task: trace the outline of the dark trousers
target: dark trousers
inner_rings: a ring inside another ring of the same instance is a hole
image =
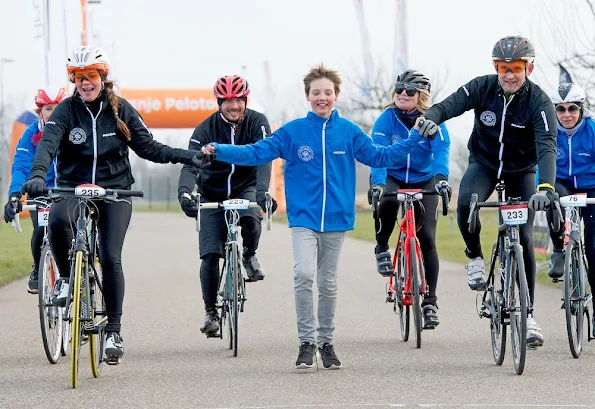
[[[41,255],[41,247],[43,243],[44,230],[44,226],[38,226],[38,215],[37,211],[30,211],[30,215],[32,220],[33,226],[31,241],[31,250],[33,258],[34,264],[34,271],[38,274],[39,267],[39,263]]]
[[[439,199],[434,195],[425,195],[421,201],[414,202],[415,221],[417,229],[417,236],[420,243],[424,264],[426,281],[429,287],[429,295],[424,298],[424,304],[436,305],[437,298],[436,293],[439,269],[439,259],[435,244],[436,226],[436,211]],[[399,204],[395,196],[381,198],[377,210],[374,215],[377,246],[377,251],[388,251],[390,237],[394,229],[397,220]],[[415,184],[408,184],[398,180],[387,174],[386,188],[388,192],[393,192],[399,189],[412,189],[433,190],[435,185],[434,177],[427,181]]]
[[[94,202],[98,212],[99,255],[103,276],[103,284],[106,312],[108,319],[107,332],[119,332],[121,328],[121,319],[125,285],[121,259],[122,249],[131,216],[131,206],[126,202],[108,203],[100,201]],[[70,274],[70,264],[68,258],[68,252],[70,248],[77,215],[75,214],[76,201],[64,199],[52,204],[49,221],[49,237],[51,248],[62,278],[68,278]]]
[[[477,227],[474,233],[468,233],[468,218],[470,210],[471,195],[477,192],[479,201],[486,201],[493,192],[498,181],[497,172],[475,162],[471,162],[460,183],[457,211],[458,224],[467,248],[466,253],[469,258],[483,257],[480,239],[481,224],[478,219]],[[523,248],[525,270],[531,303],[534,303],[535,277],[536,271],[534,251],[532,239],[534,212],[529,209],[528,222],[520,227],[520,243]],[[520,174],[509,175],[501,178],[505,184],[507,198],[519,197],[524,201],[528,200],[536,190],[535,177],[534,171]]]

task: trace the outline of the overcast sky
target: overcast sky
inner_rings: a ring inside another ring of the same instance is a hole
[[[263,61],[269,62],[270,79],[276,102],[283,104],[290,99],[301,116],[308,110],[300,92],[302,76],[312,64],[322,62],[346,75],[356,75],[364,69],[360,32],[353,0],[169,0],[165,1],[117,0],[102,0],[100,5],[89,5],[96,45],[104,47],[109,52],[113,76],[122,88],[210,88],[219,75],[236,72],[245,74],[251,85],[254,97],[265,105],[267,96]],[[531,78],[549,91],[557,79],[557,70],[550,62],[555,57],[561,44],[552,43],[567,24],[583,27],[585,33],[595,33],[591,18],[580,22],[579,15],[587,15],[584,0],[560,0],[555,2],[535,0],[504,0],[490,1],[464,0],[406,0],[408,37],[409,66],[435,76],[442,82],[443,97],[473,77],[492,72],[491,49],[499,37],[518,34],[529,36],[536,46],[538,70]],[[32,108],[35,91],[45,83],[43,40],[35,37],[40,29],[34,25],[40,9],[35,7],[41,0],[16,1],[0,0],[0,58],[15,59],[13,64],[4,64],[4,98],[19,109]],[[79,0],[50,0],[51,39],[50,82],[57,85],[65,83],[65,49],[79,45],[81,24]],[[377,66],[386,66],[392,73],[396,0],[362,0],[370,36],[372,58]],[[467,140],[472,124],[471,115],[465,115],[448,123],[454,139]],[[183,135],[185,144],[190,131],[184,130],[166,134]]]

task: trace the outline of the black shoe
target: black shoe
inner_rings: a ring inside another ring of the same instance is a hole
[[[118,360],[122,357],[124,353],[123,344],[123,340],[120,334],[116,332],[110,332],[107,334],[105,352],[107,360]]]
[[[200,332],[210,335],[218,333],[219,329],[219,317],[216,310],[210,310],[206,312],[205,317],[203,323],[200,328]]]
[[[440,322],[437,313],[437,306],[430,304],[426,304],[428,305],[423,306],[423,329],[434,329],[438,326]]]
[[[34,267],[33,268],[28,283],[27,292],[30,294],[38,294],[38,269]]]
[[[378,273],[385,277],[391,277],[394,273],[394,269],[393,264],[391,259],[391,255],[389,251],[383,251],[385,252],[380,252],[376,254],[377,268]]]
[[[565,254],[564,250],[557,250],[555,249],[551,256],[550,263],[550,267],[548,271],[548,275],[550,278],[557,279],[561,278],[563,276],[564,270]]]
[[[332,344],[325,343],[323,346],[318,349],[321,356],[322,361],[324,369],[338,369],[341,367],[341,363],[337,357]]]
[[[243,260],[243,264],[247,274],[248,278],[246,281],[251,282],[263,280],[265,276],[264,271],[256,255],[251,255],[253,256],[246,257],[244,252]]]
[[[305,342],[300,345],[298,357],[295,364],[296,369],[307,369],[312,367],[314,358],[315,348],[314,344]]]

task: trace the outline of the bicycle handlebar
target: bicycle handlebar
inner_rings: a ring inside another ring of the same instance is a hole
[[[61,188],[57,187],[53,188],[44,188],[43,193],[49,195],[52,200],[56,200],[56,199],[64,196],[63,193],[69,196],[80,198],[99,198],[108,201],[114,201],[119,197],[143,197],[145,192],[122,189],[101,188],[98,186],[89,186],[88,191],[90,191],[94,188],[99,188],[105,191],[105,195],[95,195],[91,193],[83,192],[86,188],[83,185],[75,188],[67,188],[65,187]]]
[[[37,211],[37,202],[46,203],[37,199],[31,199],[27,200],[27,204],[23,205],[21,211]],[[20,212],[17,212],[14,217],[11,223],[16,233],[22,233],[22,228],[20,224]],[[11,201],[14,208],[17,209],[18,205],[17,203],[19,200],[15,198],[12,198]]]
[[[415,200],[420,201],[424,195],[440,195],[442,199],[442,213],[445,217],[448,213],[449,201],[447,190],[443,190],[440,192],[433,190],[404,189],[398,190],[393,192],[388,192],[382,195],[384,196],[391,197],[402,195],[404,200]],[[374,197],[372,199],[374,202]]]

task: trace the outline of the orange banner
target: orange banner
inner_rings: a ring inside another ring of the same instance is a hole
[[[187,90],[179,89],[168,90],[164,89],[120,89],[119,94],[134,106],[142,116],[148,128],[195,128],[199,123],[218,110],[217,101],[213,94],[212,89],[191,89]]]

